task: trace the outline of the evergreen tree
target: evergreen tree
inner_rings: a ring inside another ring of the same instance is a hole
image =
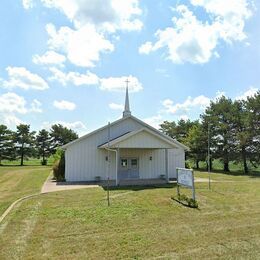
[[[56,149],[61,146],[66,144],[78,138],[78,135],[72,130],[65,127],[60,124],[54,124],[56,125],[52,125],[50,132],[51,140],[51,149],[52,153],[55,153]]]
[[[234,109],[232,100],[223,96],[215,102],[211,102],[210,106],[206,110],[202,116],[203,124],[209,126],[210,131],[211,135],[211,144],[214,148],[214,154],[215,158],[220,158],[223,162],[223,170],[229,172],[229,163],[234,157],[234,146],[235,142],[234,137],[234,122],[233,117]]]
[[[180,142],[184,142],[185,144],[185,140],[188,134],[190,127],[191,129],[194,125],[198,125],[199,124],[198,121],[184,120],[182,119],[178,121],[177,124],[173,121],[173,122],[164,121],[160,126],[160,130],[164,133]]]
[[[30,126],[31,125],[21,124],[17,126],[17,130],[14,137],[14,141],[15,141],[17,145],[17,150],[16,148],[17,153],[21,159],[20,164],[22,166],[24,165],[24,161],[25,157],[32,156],[34,153],[34,139],[35,132],[30,132]]]
[[[47,163],[46,156],[47,158],[50,154],[50,147],[51,145],[50,140],[50,136],[48,131],[44,129],[41,129],[36,137],[36,143],[38,150],[39,155],[42,157],[42,165],[46,165]]]
[[[253,97],[249,97],[246,102],[245,104],[247,116],[248,127],[249,137],[249,141],[250,143],[248,149],[248,156],[251,163],[256,167],[258,166],[256,165],[260,165],[260,91],[258,91]]]
[[[12,137],[13,139],[12,132],[4,125],[0,125],[0,166],[3,159],[12,160],[16,159],[15,158],[15,154],[13,142]]]
[[[206,161],[207,155],[207,150],[208,142],[207,133],[201,124],[198,124],[194,125],[189,129],[188,134],[185,140],[185,144],[190,148],[189,154],[189,158],[191,158],[195,161],[196,167],[198,170],[199,168],[199,162],[202,161]]]

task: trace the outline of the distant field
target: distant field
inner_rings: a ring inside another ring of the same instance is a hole
[[[36,166],[41,165],[41,163],[42,159],[33,158],[29,158],[31,159],[24,160],[24,165],[27,166]],[[2,162],[1,162],[3,166],[20,166],[20,160],[8,161],[10,160],[2,160]],[[47,161],[48,165],[50,166],[52,165],[54,161],[53,157],[50,157]]]
[[[212,173],[212,179],[219,182],[212,183],[212,190],[208,190],[207,183],[196,183],[196,193],[199,204],[199,209],[193,209],[185,207],[172,200],[171,196],[176,194],[176,186],[168,185],[160,187],[134,187],[122,188],[111,191],[111,206],[107,208],[106,199],[106,191],[101,188],[94,188],[59,192],[47,194],[25,201],[14,209],[0,226],[0,259],[177,259],[260,259],[260,178],[256,176],[237,176]],[[206,172],[197,172],[196,177],[207,177]],[[180,189],[186,194],[190,194],[190,190]]]
[[[243,167],[242,163],[236,163],[231,161],[229,164],[230,170],[232,172],[243,172]],[[213,165],[213,169],[216,171],[222,171],[223,169],[223,163],[219,160],[214,160]],[[260,164],[256,169],[252,164],[248,163],[248,165],[250,172],[259,172],[260,174]],[[205,162],[200,162],[200,168],[204,170],[207,170],[207,167]],[[189,161],[190,164],[193,168],[194,164],[192,161]]]
[[[243,168],[242,164],[238,164],[233,162],[230,162],[230,171],[233,172],[243,172]],[[41,165],[41,159],[30,158],[29,160],[25,160],[24,163],[24,165],[34,166]],[[222,171],[223,169],[223,163],[218,160],[214,160],[213,165],[214,170],[217,171]],[[20,160],[11,161],[5,160],[3,160],[2,163],[4,165],[11,165],[15,166],[20,165]],[[252,172],[259,172],[260,174],[260,166],[257,168],[253,167],[250,163],[248,165],[251,173]],[[49,158],[48,159],[48,165],[51,166],[53,165],[54,159],[52,156]],[[206,163],[202,162],[201,161],[200,166],[202,170],[206,170]],[[194,166],[192,161],[189,161],[190,165],[193,166]]]
[[[0,216],[8,206],[12,204],[15,200],[23,196],[32,194],[40,191],[42,185],[50,173],[51,168],[47,166],[40,166],[36,167],[28,166],[21,167],[17,166],[1,166],[0,169]]]

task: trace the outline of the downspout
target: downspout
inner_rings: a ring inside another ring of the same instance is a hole
[[[116,187],[118,184],[118,155],[117,157],[118,153],[117,155],[117,150],[116,150],[109,148],[105,147],[106,150],[110,151],[115,152],[116,160]]]

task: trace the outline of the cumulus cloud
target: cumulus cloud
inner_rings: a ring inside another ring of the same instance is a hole
[[[33,58],[33,62],[36,64],[48,65],[52,65],[54,64],[62,66],[62,64],[66,61],[66,57],[65,56],[58,53],[54,51],[47,51],[46,53],[41,56],[39,55],[34,55]]]
[[[67,1],[61,0],[39,0],[45,7],[59,10],[62,13],[72,22],[72,26],[62,26],[56,29],[53,24],[47,24],[46,29],[49,36],[48,44],[49,50],[65,54],[68,61],[77,66],[84,67],[94,67],[99,60],[102,54],[114,51],[114,46],[110,39],[116,39],[118,36],[117,31],[140,31],[143,25],[142,21],[139,19],[142,12],[139,6],[139,0],[83,0],[71,0]],[[33,60],[38,64],[50,64],[54,61],[64,59],[61,57],[48,52],[42,56],[36,55]],[[27,9],[28,4],[23,6]],[[29,5],[33,4],[31,0]]]
[[[129,85],[128,85],[130,93],[131,92],[137,92],[143,89],[141,82],[135,77],[131,75],[127,76],[117,77],[101,78],[100,81],[100,88],[101,90],[114,91],[125,91],[126,85],[124,84],[128,78],[129,82]]]
[[[98,29],[105,30],[111,32],[118,30],[140,30],[144,24],[137,18],[142,14],[142,10],[140,9],[138,0],[94,0],[84,0],[86,1],[78,0],[65,1],[63,0],[40,0],[44,5],[49,8],[53,8],[57,9],[67,16],[68,19],[73,22],[76,27],[79,28],[87,24],[91,24],[95,25]]]
[[[98,33],[95,26],[88,24],[78,29],[72,29],[66,26],[62,27],[57,31],[53,24],[49,24],[45,27],[50,37],[48,41],[48,45],[50,49],[65,53],[69,61],[73,64],[77,66],[86,67],[95,67],[95,62],[99,61],[101,53],[112,52],[114,49],[114,45],[110,41],[106,39],[102,33]]]
[[[153,126],[154,128],[159,129],[160,127],[159,125],[164,121],[163,116],[159,114],[160,115],[151,116],[153,117],[144,118],[143,121],[149,125]]]
[[[49,80],[56,80],[62,84],[64,86],[66,86],[68,84],[72,84],[77,86],[84,85],[96,85],[99,83],[99,79],[97,75],[88,71],[85,72],[87,73],[70,72],[66,73],[54,67],[53,67],[49,69],[52,73],[52,76],[49,77]]]
[[[19,119],[17,115],[24,115],[33,112],[42,112],[41,108],[41,104],[38,100],[34,99],[29,108],[27,105],[27,103],[24,97],[20,96],[15,93],[11,92],[8,92],[1,95],[0,96],[0,121],[9,126],[14,126],[21,123],[25,123],[20,119]]]
[[[3,113],[18,113],[23,114],[27,113],[26,105],[26,101],[24,98],[24,97],[18,95],[15,93],[10,92],[0,95],[0,112]]]
[[[162,104],[166,112],[173,114],[187,112],[193,108],[196,107],[203,109],[210,104],[210,98],[207,97],[203,95],[201,95],[194,98],[190,97],[190,96],[182,103],[178,103],[174,104],[174,103],[171,99],[167,99],[162,102]]]
[[[22,0],[23,7],[26,9],[29,9],[33,7],[33,0]]]
[[[122,104],[110,103],[109,106],[110,109],[114,110],[118,110],[123,111],[124,107]]]
[[[55,107],[61,110],[69,110],[71,111],[75,109],[76,107],[75,103],[63,100],[59,101],[55,100],[53,103],[54,107]]]
[[[50,129],[52,125],[56,124],[60,124],[63,125],[63,126],[73,130],[79,134],[79,136],[80,136],[86,133],[87,129],[86,125],[83,122],[79,121],[70,122],[62,121],[46,122],[48,121],[44,122],[43,121],[42,128],[46,129]]]
[[[140,46],[139,53],[144,54],[148,54],[162,48],[167,48],[167,59],[171,60],[174,63],[183,63],[187,62],[192,63],[207,63],[213,56],[220,57],[216,49],[220,41],[230,43],[246,39],[246,35],[244,31],[245,22],[252,14],[247,0],[232,0],[228,1],[222,0],[190,0],[192,5],[202,7],[209,16],[209,20],[204,22],[198,19],[196,15],[185,5],[179,5],[173,9],[177,15],[172,18],[173,25],[162,30],[158,30],[155,34],[157,40],[154,44],[149,41]]]
[[[2,82],[4,87],[9,89],[16,88],[21,88],[27,90],[31,89],[38,90],[44,90],[49,88],[49,87],[46,81],[38,75],[30,72],[26,68],[22,67],[8,67],[6,68],[8,75],[9,79]]]
[[[135,77],[131,75],[127,76],[116,77],[100,78],[95,74],[90,72],[91,71],[86,71],[86,73],[72,72],[64,72],[57,68],[53,67],[49,70],[53,73],[48,79],[52,81],[55,80],[59,82],[64,86],[69,85],[67,84],[72,84],[76,86],[89,85],[98,85],[101,90],[112,91],[125,91],[126,85],[126,80],[129,80],[129,92],[137,92],[143,89],[141,82]]]
[[[251,97],[255,95],[259,90],[258,88],[252,86],[242,94],[238,95],[240,96],[235,97],[235,100],[245,100],[249,97]]]
[[[42,113],[42,105],[40,101],[36,99],[35,98],[31,104],[30,112]]]

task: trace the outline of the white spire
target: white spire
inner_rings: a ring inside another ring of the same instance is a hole
[[[125,107],[123,113],[123,117],[130,116],[131,114],[129,102],[128,87],[129,80],[127,78],[126,83],[126,90],[125,103]]]

